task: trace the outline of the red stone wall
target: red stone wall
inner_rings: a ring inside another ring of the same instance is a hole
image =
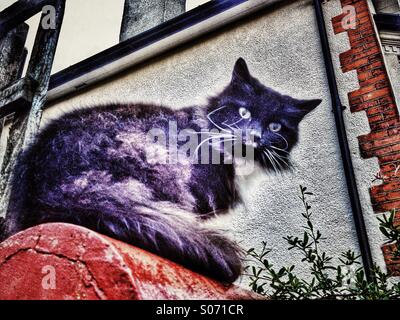
[[[0,300],[158,300],[171,300],[210,299],[224,300],[229,299],[259,299],[263,297],[233,285],[225,285],[189,270],[172,262],[127,244],[107,237],[90,230],[74,225],[58,223],[37,226],[15,235],[0,244]]]

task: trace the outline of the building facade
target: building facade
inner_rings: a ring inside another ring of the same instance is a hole
[[[299,263],[301,257],[289,251],[283,237],[301,232],[303,223],[301,203],[298,198],[300,184],[314,193],[311,200],[314,221],[326,239],[323,243],[324,250],[338,258],[340,253],[350,249],[362,254],[364,262],[369,260],[391,271],[393,276],[400,276],[400,261],[392,257],[390,249],[379,229],[377,218],[400,207],[400,124],[399,113],[400,91],[400,18],[399,0],[331,0],[323,1],[301,0],[251,0],[246,1],[216,1],[213,6],[209,3],[178,16],[146,32],[123,37],[124,41],[81,62],[52,75],[40,125],[40,129],[65,112],[112,102],[140,102],[161,104],[176,109],[192,105],[206,105],[208,97],[216,94],[230,81],[235,61],[240,57],[245,59],[252,74],[267,86],[298,99],[322,99],[322,103],[304,119],[299,128],[299,142],[291,154],[295,166],[293,171],[280,175],[262,172],[237,180],[245,203],[213,223],[228,231],[245,249],[260,246],[263,240],[273,249],[270,259],[276,266],[296,264],[299,274],[308,274],[308,267]],[[12,120],[9,114],[5,123],[1,138],[2,153],[4,157]],[[395,213],[396,220],[400,220],[400,213]]]

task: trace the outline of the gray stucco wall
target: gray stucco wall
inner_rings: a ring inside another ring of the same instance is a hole
[[[262,240],[266,240],[273,251],[269,257],[276,266],[294,264],[301,274],[307,270],[300,266],[300,256],[289,250],[282,237],[302,232],[303,221],[301,217],[302,206],[298,196],[300,183],[316,193],[312,201],[315,223],[328,239],[322,246],[328,253],[339,256],[340,252],[350,249],[358,249],[337,140],[328,87],[313,6],[310,0],[285,2],[285,4],[262,12],[191,45],[163,56],[90,89],[55,104],[45,112],[43,124],[65,111],[81,107],[87,107],[99,103],[122,101],[133,101],[161,103],[176,108],[194,104],[204,104],[206,97],[219,91],[230,79],[233,65],[238,57],[245,58],[253,74],[266,84],[282,92],[298,98],[323,98],[323,103],[305,119],[300,128],[300,143],[291,154],[296,167],[294,173],[277,176],[270,174],[257,174],[250,181],[241,181],[246,206],[237,208],[231,215],[222,219],[219,224],[224,228],[229,228],[244,248],[259,247]],[[336,16],[338,8],[330,4],[330,9]],[[354,122],[354,129],[359,124]],[[355,165],[361,167],[364,163]]]
[[[391,54],[387,53],[385,56],[386,63],[388,68],[389,74],[391,78],[391,82],[393,87],[395,98],[396,98],[397,106],[400,106],[400,31],[399,34],[399,42],[398,40],[399,45],[398,47],[399,53],[397,54]]]

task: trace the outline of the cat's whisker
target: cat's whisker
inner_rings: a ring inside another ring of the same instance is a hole
[[[223,137],[230,138],[237,137],[234,134],[230,133],[223,133],[211,132],[205,131],[201,131],[196,133],[202,135],[207,135],[207,133],[210,137],[206,138],[218,138]]]
[[[217,136],[218,134],[218,136],[221,135],[234,135],[231,133],[223,133],[219,132],[205,131],[199,131],[201,132],[196,132],[196,134],[205,135],[205,134]]]
[[[268,151],[268,155],[269,154],[273,165],[275,169],[275,173],[277,174],[279,173],[279,169],[278,167],[279,165],[272,154]],[[278,165],[275,165],[276,164]]]
[[[236,125],[241,122],[241,120],[242,122],[244,118],[240,118],[239,120],[233,123],[228,125],[229,124],[226,124],[227,126],[232,127],[234,125],[238,126]]]
[[[290,167],[289,163],[284,160],[285,158],[274,151],[272,149],[271,152],[275,155],[278,160],[284,163],[286,167]]]
[[[200,149],[202,145],[208,141],[213,140],[211,139],[220,138],[217,136],[213,136],[215,137],[210,137],[201,141],[199,145],[197,146],[195,150],[195,154],[197,154],[199,149]]]
[[[207,138],[200,142],[200,143],[196,148],[194,154],[194,155],[198,155],[197,154],[202,145],[207,142],[214,139],[227,138],[228,138],[227,135],[221,135],[217,136],[214,136]],[[232,138],[235,136],[231,135]]]
[[[269,158],[267,154],[262,154],[264,155],[264,159],[266,160],[264,160],[266,165],[270,164],[270,162]]]
[[[225,139],[221,141],[212,142],[211,145],[211,146],[215,147],[215,144],[219,143],[220,144],[228,142],[235,142],[238,140],[236,139]],[[223,150],[220,151],[225,155],[230,154],[226,152],[230,150],[226,150],[226,145],[224,145]],[[233,147],[233,144],[230,146]],[[230,151],[232,151],[231,149]]]
[[[276,173],[278,173],[278,171],[275,164],[270,155],[268,151],[269,150],[263,150],[264,154],[266,155],[269,160],[270,164],[272,165],[275,172]]]
[[[286,163],[287,167],[286,169],[291,172],[294,173],[295,171],[295,166],[289,158],[283,158],[287,160],[287,163],[285,160],[285,165]]]
[[[267,164],[267,162],[265,154],[263,152],[259,155],[261,156],[262,164]]]
[[[279,154],[275,152],[273,151],[275,150],[270,150],[270,153],[271,151],[274,155],[276,157],[280,160],[287,161],[285,160],[289,160],[289,157],[284,156]]]
[[[227,138],[231,138],[235,137],[235,135],[226,133],[227,134],[221,134],[212,136],[211,138],[222,138],[226,137]]]
[[[228,127],[230,130],[235,131],[235,129],[236,128],[232,127],[232,125],[227,124],[225,120],[222,124]],[[237,125],[236,127],[238,128]]]
[[[279,160],[269,149],[268,152],[271,156],[274,162],[276,163],[280,170],[284,170],[284,169],[280,162],[279,161]]]
[[[204,134],[215,135],[220,134],[219,132],[217,133],[218,132],[203,131],[199,131],[201,132],[197,132],[195,133],[200,135]]]
[[[289,152],[285,150],[274,146],[269,146],[272,148],[279,151],[289,154]]]
[[[215,126],[222,131],[229,132],[229,130],[223,128],[218,125],[208,116],[207,116],[209,121]]]
[[[289,155],[282,155],[278,153],[274,150],[270,150],[273,154],[280,159],[284,160],[282,161],[287,161],[285,160],[289,161]]]
[[[278,165],[282,170],[283,172],[288,166],[289,168],[289,164],[278,154],[272,150],[269,150],[273,158],[276,162]]]
[[[285,163],[286,167],[287,170],[288,168],[290,171],[293,167],[292,163],[289,158],[280,156],[281,161]]]
[[[211,115],[217,112],[218,111],[223,109],[227,107],[226,105],[225,105],[221,107],[216,109],[209,113],[207,115],[208,120],[215,126],[219,129],[226,132],[229,132],[229,130],[223,128],[217,124],[211,119]]]
[[[287,146],[283,149],[286,150],[289,148],[289,144],[285,137],[284,137],[280,134],[276,132],[273,133],[275,134],[281,138],[282,138],[286,145]]]
[[[224,123],[224,125],[228,127],[228,128],[233,131],[236,129],[232,127],[227,124]]]
[[[218,143],[222,143],[234,141],[237,141],[237,139],[235,138],[231,139],[224,139],[221,141],[216,141],[211,143],[211,145],[217,144]]]
[[[231,138],[229,137],[234,137],[235,135],[231,133],[211,132],[204,131],[196,132],[196,133],[202,137],[203,136],[208,138],[211,137],[226,137]]]

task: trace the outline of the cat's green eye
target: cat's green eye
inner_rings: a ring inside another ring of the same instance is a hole
[[[251,112],[247,109],[243,107],[242,106],[239,110],[239,112],[240,116],[244,119],[249,119],[251,116]]]
[[[277,123],[273,122],[269,124],[269,127],[270,131],[275,132],[279,132],[281,130],[282,126],[280,123]]]

